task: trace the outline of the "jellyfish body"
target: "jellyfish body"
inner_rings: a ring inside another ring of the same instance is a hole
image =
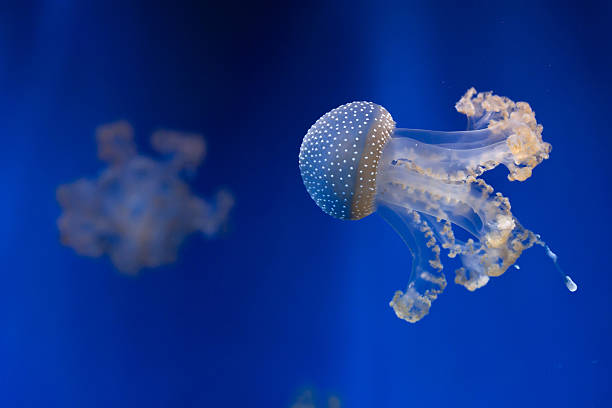
[[[73,248],[80,255],[95,257],[108,254],[117,269],[126,274],[135,274],[144,267],[155,267],[170,263],[176,259],[178,248],[187,236],[197,231],[209,237],[214,236],[224,224],[233,205],[233,196],[228,191],[220,190],[214,199],[207,200],[194,195],[181,174],[186,171],[193,171],[199,164],[205,152],[204,140],[198,135],[162,130],[152,134],[151,141],[154,149],[167,157],[161,160],[137,154],[134,142],[132,126],[122,121],[100,127],[97,132],[98,156],[109,164],[96,179],[83,179],[57,187],[57,198],[64,211],[58,221],[62,243]]]
[[[381,106],[368,102],[353,102],[334,109],[319,119],[308,131],[301,146],[299,160],[303,181],[310,195],[323,211],[337,218],[357,220],[376,211],[393,227],[407,245],[413,256],[412,272],[406,291],[397,291],[390,304],[399,318],[415,323],[428,313],[431,304],[447,285],[440,256],[443,248],[451,259],[459,255],[462,265],[455,273],[455,282],[472,291],[485,285],[490,277],[502,275],[518,258],[524,250],[536,244],[546,247],[570,290],[573,283],[559,268],[549,249],[539,236],[524,228],[511,213],[509,201],[478,176],[502,163],[509,169],[509,180],[523,181],[532,175],[532,169],[548,157],[551,146],[542,140],[542,126],[536,122],[534,113],[528,104],[488,93],[477,93],[472,87],[454,107],[468,116],[469,131],[445,132],[397,128],[390,114]],[[463,228],[473,236],[465,242],[455,238],[453,225]]]

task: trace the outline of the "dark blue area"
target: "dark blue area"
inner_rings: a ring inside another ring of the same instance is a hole
[[[219,2],[98,2],[48,0],[0,5],[0,149],[3,278],[0,287],[0,407],[289,407],[299,389],[314,387],[321,396],[336,393],[346,408],[439,406],[470,407],[606,407],[611,405],[611,282],[609,263],[611,193],[610,76],[612,61],[610,25],[612,14],[609,2],[542,3],[460,2],[317,2],[232,4]],[[396,289],[405,289],[411,256],[393,231],[376,215],[357,222],[339,222],[322,213],[305,193],[296,160],[302,137],[313,122],[330,109],[352,100],[371,100],[386,107],[401,127],[449,130],[465,128],[465,119],[452,106],[470,86],[529,102],[544,125],[544,139],[553,145],[552,154],[525,183],[509,182],[500,168],[486,179],[511,200],[513,212],[525,226],[543,235],[580,288],[569,294],[541,249],[530,249],[519,259],[521,270],[512,270],[473,294],[452,283],[432,307],[431,314],[413,326],[396,318],[387,304]],[[60,244],[55,223],[61,211],[54,198],[56,186],[96,172],[104,166],[96,158],[94,127],[120,118],[132,122],[141,150],[148,151],[148,135],[160,127],[204,133],[209,153],[194,181],[194,191],[209,197],[221,185],[233,190],[237,203],[227,235],[217,240],[189,238],[175,264],[130,278],[117,273],[108,259],[83,258]]]

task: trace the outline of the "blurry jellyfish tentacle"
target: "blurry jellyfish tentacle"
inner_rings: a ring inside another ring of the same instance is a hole
[[[96,136],[98,147],[98,158],[111,164],[120,164],[132,158],[137,154],[135,145],[133,139],[133,128],[127,121],[120,121],[101,126],[96,131]]]
[[[227,191],[221,190],[213,200],[207,200],[193,195],[188,185],[180,175],[181,170],[185,168],[195,169],[204,154],[204,142],[200,136],[167,131],[161,131],[154,134],[151,142],[159,152],[169,155],[168,160],[157,160],[136,154],[132,128],[127,122],[117,122],[98,128],[97,137],[100,158],[108,162],[109,166],[101,172],[97,179],[81,179],[74,183],[58,186],[57,198],[63,210],[58,222],[62,243],[75,249],[77,253],[87,256],[97,256],[108,254],[115,266],[122,272],[134,274],[144,267],[155,267],[174,262],[180,245],[188,234],[198,231],[209,237],[214,236],[226,221],[233,204],[233,196]]]
[[[230,212],[234,205],[234,197],[228,190],[221,190],[216,193],[214,200],[206,201],[196,197],[193,201],[195,218],[194,216],[194,224],[197,228],[200,231],[207,236],[212,237],[218,232],[221,226],[227,219]]]
[[[151,144],[154,149],[163,154],[170,155],[172,164],[180,169],[185,168],[189,170],[195,170],[205,156],[206,150],[206,145],[204,139],[199,135],[166,130],[157,130],[151,137]]]
[[[354,102],[336,108],[319,119],[308,131],[301,146],[299,158],[300,169],[307,191],[323,211],[339,219],[360,219],[376,211],[397,231],[409,248],[414,258],[412,271],[406,293],[398,291],[390,303],[399,318],[412,322],[420,320],[446,285],[439,256],[440,246],[448,251],[449,258],[459,256],[462,266],[455,273],[455,282],[472,291],[485,285],[490,277],[499,276],[514,264],[524,250],[536,244],[548,247],[537,235],[522,226],[511,212],[510,202],[478,176],[502,163],[509,169],[509,180],[523,181],[532,175],[532,169],[548,157],[552,146],[541,139],[542,127],[536,122],[534,113],[526,102],[515,102],[488,92],[478,94],[472,87],[455,106],[458,111],[467,115],[472,131],[446,132],[397,128],[390,114],[381,106],[368,102]],[[455,238],[452,224],[465,228],[474,238],[463,242]],[[553,257],[549,255],[571,291],[575,285],[569,276],[564,275]]]
[[[316,408],[317,406],[312,390],[306,390],[297,397],[295,401],[291,406],[291,408]],[[341,408],[340,400],[336,395],[332,395],[328,397],[326,407],[329,408]]]
[[[70,185],[60,185],[57,190],[57,198],[60,205],[64,210],[66,215],[59,218],[58,225],[60,231],[71,231],[71,234],[61,233],[61,243],[73,248],[78,254],[93,257],[101,256],[105,251],[105,239],[111,235],[112,228],[108,221],[101,216],[102,210],[97,195],[97,188],[94,182],[84,179],[80,179]]]
[[[306,390],[300,395],[291,407],[292,408],[316,408],[313,399],[312,391],[308,390]]]

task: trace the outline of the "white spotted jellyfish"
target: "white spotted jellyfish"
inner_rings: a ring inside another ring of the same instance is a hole
[[[376,212],[389,223],[407,245],[413,257],[412,269],[407,290],[396,292],[390,304],[398,317],[409,322],[416,322],[428,314],[431,304],[445,288],[446,281],[440,256],[442,247],[451,259],[459,256],[462,266],[455,272],[455,282],[472,291],[485,285],[491,277],[499,276],[515,263],[524,250],[537,244],[545,248],[568,289],[573,292],[578,288],[569,276],[565,275],[557,263],[557,257],[539,235],[523,227],[511,212],[509,200],[478,177],[500,164],[507,166],[509,180],[523,181],[531,176],[533,168],[549,157],[551,145],[542,140],[542,126],[536,122],[534,113],[529,104],[494,95],[490,92],[478,93],[472,87],[455,105],[456,110],[468,117],[468,131],[447,132],[396,128],[394,120],[384,107],[370,102],[352,102],[332,110],[315,122],[304,137],[299,154],[299,165],[304,184],[311,197],[325,213],[343,220],[358,220]],[[459,226],[472,236],[464,242],[454,235],[454,226]]]

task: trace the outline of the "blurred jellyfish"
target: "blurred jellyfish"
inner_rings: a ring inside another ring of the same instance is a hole
[[[317,408],[317,403],[316,405],[313,393],[311,390],[306,390],[299,396],[291,407],[292,408]],[[328,398],[327,403],[327,408],[341,408],[339,397],[333,395]]]
[[[175,261],[179,247],[187,235],[200,230],[207,237],[213,237],[224,224],[233,205],[233,196],[225,190],[219,191],[213,200],[207,200],[194,196],[181,176],[185,172],[194,171],[200,163],[205,153],[205,142],[199,135],[181,133],[170,131],[158,131],[150,138],[153,148],[166,157],[162,161],[137,154],[131,126],[126,122],[121,121],[100,127],[97,131],[98,157],[109,164],[96,179],[80,179],[73,183],[59,186],[57,190],[57,198],[64,211],[58,221],[62,243],[73,248],[80,255],[95,257],[108,254],[118,270],[128,274],[135,274],[144,267],[155,267]]]
[[[354,102],[339,107],[322,116],[307,132],[300,149],[299,164],[305,187],[318,206],[329,215],[342,219],[358,220],[376,211],[393,227],[407,245],[414,259],[408,286],[405,292],[397,291],[390,304],[399,318],[412,322],[418,321],[429,312],[431,304],[444,289],[446,282],[440,257],[441,247],[447,250],[450,258],[459,256],[463,266],[456,271],[455,282],[472,291],[487,284],[490,277],[502,275],[515,262],[524,250],[536,244],[544,247],[571,292],[578,288],[558,265],[556,256],[540,237],[522,226],[510,211],[510,202],[478,176],[502,163],[508,168],[510,180],[524,181],[531,176],[533,168],[549,156],[551,146],[542,140],[542,126],[537,123],[529,104],[494,95],[490,92],[478,93],[472,87],[455,106],[457,111],[468,116],[468,131],[446,132],[397,128],[390,114],[381,106],[368,102]],[[475,237],[464,242],[455,237],[453,226],[459,226]]]

